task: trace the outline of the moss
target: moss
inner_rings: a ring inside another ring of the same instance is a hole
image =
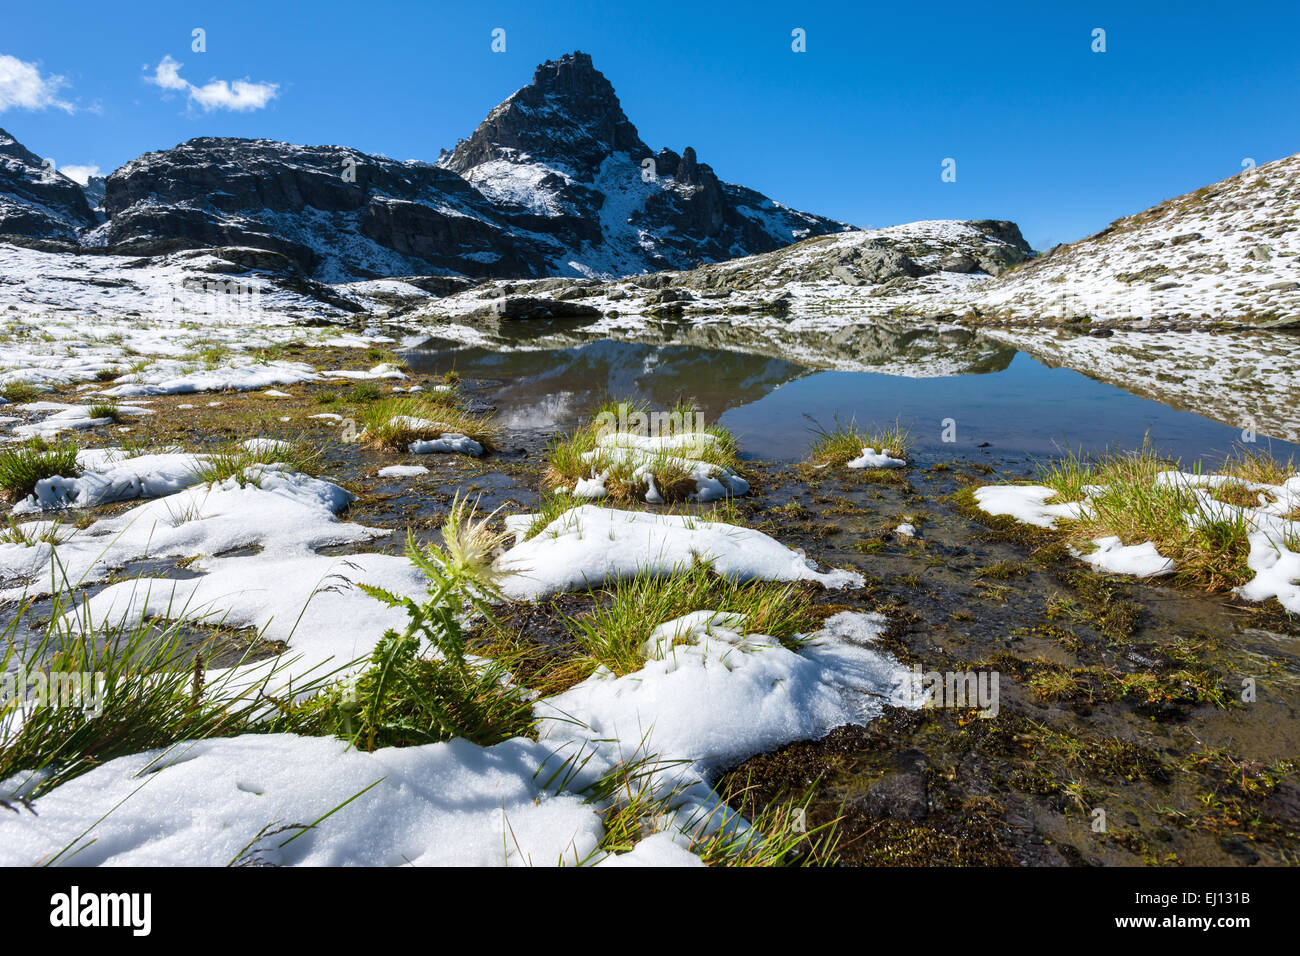
[[[1029,572],[1027,567],[1023,562],[1007,561],[998,561],[979,570],[976,577],[983,578],[990,578],[1000,581],[1005,581],[1025,576]]]
[[[1071,587],[1078,600],[1074,608],[1076,617],[1090,624],[1115,644],[1127,643],[1138,631],[1145,612],[1141,604],[1129,598],[1127,585],[1110,578],[1085,570],[1074,570],[1060,575],[1062,581]]]

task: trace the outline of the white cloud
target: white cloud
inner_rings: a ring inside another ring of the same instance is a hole
[[[57,75],[42,75],[35,64],[22,61],[10,55],[0,54],[0,112],[15,107],[33,110],[41,110],[52,106],[71,113],[75,110],[72,104],[57,98],[58,91],[67,85],[65,78]]]
[[[213,81],[201,87],[192,88],[191,95],[205,110],[218,109],[228,109],[238,111],[261,109],[275,96],[278,88],[276,84],[252,83],[245,80],[237,80],[228,85],[225,81]]]
[[[202,86],[197,86],[184,79],[180,74],[181,63],[166,54],[156,67],[152,76],[146,75],[145,80],[166,90],[185,92],[190,103],[197,103],[205,112],[220,109],[236,111],[250,111],[264,108],[278,93],[278,83],[254,83],[245,79],[228,82],[224,80],[213,80]]]
[[[186,91],[190,88],[190,84],[178,75],[181,64],[169,55],[165,55],[162,61],[158,64],[153,77],[147,79],[164,89]]]
[[[64,165],[59,168],[59,172],[81,185],[85,186],[90,177],[99,175],[101,169],[96,165]]]

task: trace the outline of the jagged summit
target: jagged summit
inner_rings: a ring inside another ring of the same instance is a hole
[[[537,66],[532,82],[514,93],[494,109],[469,138],[459,142],[453,152],[439,164],[461,173],[488,161],[510,158],[522,153],[580,175],[594,175],[606,157],[615,152],[624,152],[638,160],[651,154],[632,122],[627,118],[610,81],[595,68],[588,53],[575,52]]]
[[[462,175],[482,193],[504,207],[515,206],[578,251],[568,264],[581,275],[607,276],[690,266],[773,250],[803,238],[848,229],[845,224],[787,208],[752,190],[722,182],[689,145],[679,154],[667,147],[653,153],[626,115],[610,81],[594,65],[590,56],[579,51],[539,65],[531,82],[498,105],[472,135],[438,163]]]

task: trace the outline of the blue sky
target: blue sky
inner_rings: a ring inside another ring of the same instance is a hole
[[[1300,4],[1030,2],[816,3],[559,3],[239,2],[46,3],[9,4],[0,35],[0,126],[60,166],[96,166],[107,172],[140,153],[204,135],[258,136],[304,143],[338,143],[399,158],[432,159],[474,128],[492,106],[529,81],[536,63],[579,48],[613,81],[629,117],[652,148],[693,146],[723,179],[753,187],[790,205],[867,226],[945,217],[1013,219],[1038,249],[1084,236],[1120,216],[1240,171],[1244,157],[1262,163],[1300,150]],[[167,88],[149,80],[167,56],[176,63]],[[491,30],[506,30],[506,52],[491,52]],[[206,30],[206,52],[191,51],[191,30]],[[806,30],[806,53],[790,50],[794,28]],[[956,182],[941,181],[943,159],[956,159]],[[1105,29],[1106,52],[1091,51],[1095,28]]]

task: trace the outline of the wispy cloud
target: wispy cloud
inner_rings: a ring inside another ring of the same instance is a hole
[[[278,83],[255,83],[246,79],[230,82],[214,79],[199,87],[180,75],[182,64],[166,54],[154,70],[153,74],[145,76],[146,81],[169,91],[184,92],[191,104],[198,104],[205,112],[222,109],[241,112],[262,109],[278,94]]]
[[[81,185],[85,187],[89,178],[100,174],[100,167],[96,165],[65,165],[59,167],[59,172]]]
[[[59,91],[68,85],[64,77],[50,74],[42,75],[36,64],[23,61],[11,55],[0,54],[0,112],[13,108],[40,110],[53,107],[72,113],[75,108],[72,104],[58,97]]]

